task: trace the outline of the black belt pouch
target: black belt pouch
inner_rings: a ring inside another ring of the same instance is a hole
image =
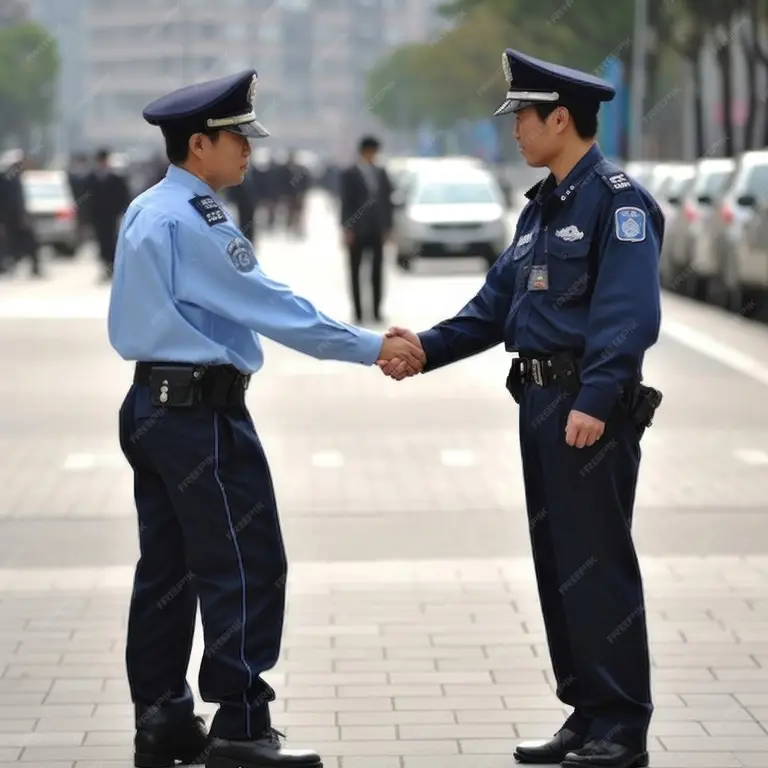
[[[195,377],[196,367],[192,366],[159,366],[152,368],[149,380],[151,402],[153,406],[167,408],[189,408],[198,403],[200,398],[200,389],[198,381]]]

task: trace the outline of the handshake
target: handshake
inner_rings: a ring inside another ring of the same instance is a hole
[[[426,360],[426,356],[418,336],[413,332],[407,329],[398,327],[391,327],[385,335],[378,360],[376,364],[386,376],[398,381],[422,372]]]

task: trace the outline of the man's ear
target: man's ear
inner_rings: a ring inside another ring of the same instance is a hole
[[[553,116],[556,132],[561,133],[566,130],[571,121],[569,111],[564,107],[560,106],[555,109]]]
[[[199,157],[205,147],[203,145],[204,137],[203,133],[195,133],[190,136],[188,143],[189,152]]]

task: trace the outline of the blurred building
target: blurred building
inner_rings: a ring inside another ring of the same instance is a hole
[[[84,30],[83,15],[85,8],[85,0],[27,0],[30,18],[45,28],[50,36],[56,39],[60,61],[59,76],[57,86],[56,118],[50,130],[50,136],[52,155],[64,159],[70,152],[89,148],[88,143],[84,138],[84,112],[85,94],[84,71]]]
[[[29,18],[29,9],[26,0],[0,0],[0,26],[7,26],[23,22]]]
[[[220,0],[216,3],[200,0],[81,0],[88,9],[83,17],[85,90],[81,111],[84,138],[94,145],[105,143],[116,149],[151,148],[158,146],[158,132],[141,120],[141,111],[153,98],[183,85],[253,67],[259,72],[260,82],[256,100],[256,112],[273,134],[268,143],[273,150],[297,147],[346,158],[361,131],[380,130],[365,99],[366,72],[392,47],[408,41],[427,41],[439,34],[443,22],[434,11],[440,0]]]

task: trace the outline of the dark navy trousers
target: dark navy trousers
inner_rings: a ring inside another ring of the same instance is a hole
[[[644,749],[651,715],[650,666],[641,575],[631,533],[632,514],[640,460],[638,433],[622,406],[617,406],[606,424],[604,435],[594,446],[578,449],[565,443],[566,420],[573,404],[573,396],[555,385],[543,389],[529,383],[520,401],[520,436],[529,524],[539,593],[559,700],[575,709],[565,726],[589,737]]]
[[[186,680],[199,598],[205,645],[198,685],[203,699],[220,705],[211,727],[212,735],[231,739],[257,738],[270,725],[268,704],[275,694],[259,675],[276,665],[280,649],[285,607],[286,558],[269,467],[251,419],[244,405],[217,411],[202,403],[186,410],[153,408],[148,387],[133,385],[120,410],[120,445],[134,472],[134,490],[139,523],[140,551],[130,608],[126,655],[127,673],[134,704],[165,707],[171,717],[192,715],[194,701]]]

